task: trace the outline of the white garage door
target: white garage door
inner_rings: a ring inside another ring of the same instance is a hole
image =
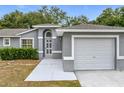
[[[74,43],[74,66],[75,70],[90,70],[105,69],[114,69],[114,63],[115,59],[114,61],[115,53],[115,46],[114,48],[115,44],[114,39],[89,39],[79,38],[75,38]]]

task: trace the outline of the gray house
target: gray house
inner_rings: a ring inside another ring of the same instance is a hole
[[[45,58],[62,59],[63,61],[63,67],[64,71],[86,70],[103,70],[101,69],[110,70],[108,69],[123,70],[124,68],[124,28],[118,27],[104,26],[100,25],[84,24],[68,27],[61,27],[57,25],[49,24],[42,24],[40,25],[35,25],[34,24],[33,29],[1,29],[0,32],[0,47],[9,47],[24,48],[28,48],[32,47],[33,48],[37,48],[39,53],[39,58],[41,59]]]

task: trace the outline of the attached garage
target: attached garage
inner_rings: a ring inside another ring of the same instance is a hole
[[[124,27],[102,26],[104,25],[83,24],[79,24],[81,25],[76,25],[68,27],[60,28],[56,30],[58,36],[62,36],[62,53],[63,67],[64,71],[68,71],[87,70],[124,70]]]
[[[115,39],[113,38],[107,38],[109,39],[105,38],[84,38],[78,37],[80,38],[75,38],[74,41],[74,70],[93,70],[108,69],[115,69]]]

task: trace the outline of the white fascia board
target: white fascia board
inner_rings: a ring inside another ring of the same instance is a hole
[[[92,29],[56,29],[57,34],[58,36],[62,36],[64,32],[124,32],[124,30],[120,30],[110,29],[94,29],[96,30]]]
[[[64,55],[63,60],[74,60],[74,39],[77,37],[84,38],[88,37],[89,38],[104,38],[102,37],[107,38],[115,38],[116,40],[116,54],[117,52],[116,56],[117,54],[117,59],[124,59],[124,56],[120,56],[119,53],[119,49],[120,51],[119,46],[119,35],[72,35],[71,41],[72,43],[71,47],[72,45],[71,52],[72,50],[71,56],[67,56],[69,57],[65,56]]]
[[[17,35],[17,36],[23,34],[36,30],[38,28],[33,28],[35,29],[32,29],[22,32],[18,34]]]

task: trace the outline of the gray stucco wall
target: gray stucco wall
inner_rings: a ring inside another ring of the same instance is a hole
[[[124,33],[101,33],[103,32],[99,33],[81,33],[83,32],[77,33],[73,33],[69,32],[71,33],[67,32],[63,34],[63,38],[62,47],[63,47],[62,52],[62,54],[63,52],[62,57],[67,56],[65,57],[71,56],[72,49],[71,51],[72,48],[71,43],[71,36],[74,35],[119,35],[119,42],[120,46],[119,44],[120,51],[119,49],[120,56],[124,56]],[[74,68],[71,67],[75,67],[72,65],[74,65],[74,61],[72,60],[63,60],[64,71],[74,71]],[[123,69],[124,71],[124,60],[119,59],[119,61],[117,58],[116,63],[116,69],[118,70],[122,70]]]
[[[12,38],[10,39],[11,45],[11,47],[15,47],[16,48],[20,47],[20,39],[18,38]]]
[[[118,59],[116,62],[116,69],[119,70],[124,70],[124,59],[120,59],[122,60]]]
[[[62,59],[62,53],[53,53],[52,56],[53,59]]]
[[[34,38],[34,48],[37,48],[38,50],[38,31],[36,30],[37,31],[32,31],[21,35],[21,38]]]
[[[52,39],[52,44],[53,42],[52,46],[53,52],[54,50],[57,51],[57,50],[60,51],[62,50],[62,38],[61,37],[57,37],[56,35],[56,39]]]
[[[4,47],[3,46],[3,39],[4,38],[0,37],[0,48]]]
[[[63,70],[66,72],[70,72],[74,71],[74,61],[72,60],[63,60]]]

